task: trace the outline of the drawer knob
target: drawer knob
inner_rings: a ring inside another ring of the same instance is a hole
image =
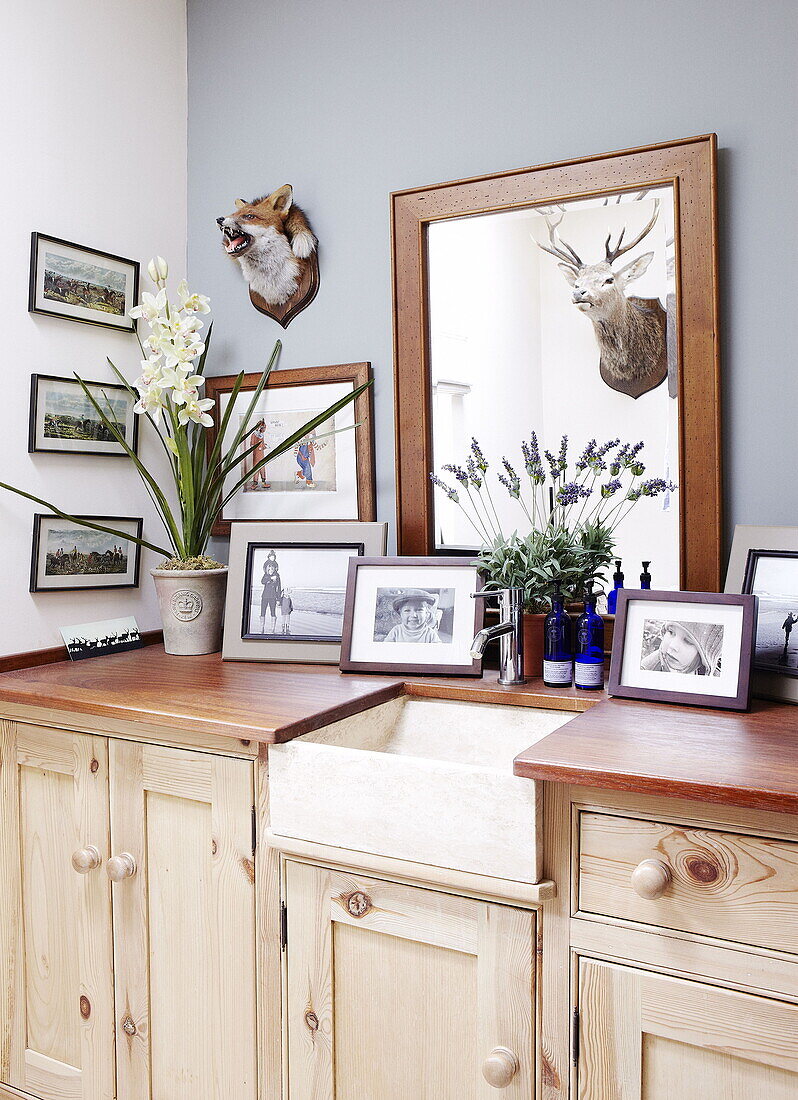
[[[642,898],[648,900],[655,900],[662,897],[670,884],[672,879],[671,871],[667,864],[657,859],[646,859],[639,864],[631,874],[631,885],[635,892]]]
[[[72,854],[71,861],[73,869],[80,874],[87,874],[101,865],[101,857],[98,849],[94,846],[89,845],[85,848],[79,849]]]
[[[504,1047],[497,1047],[491,1051],[484,1061],[482,1068],[483,1077],[492,1088],[506,1088],[510,1084],[520,1068],[520,1064],[518,1058],[514,1052]]]
[[[135,858],[129,853],[125,852],[113,857],[109,859],[106,865],[106,870],[109,878],[112,882],[117,883],[134,876],[137,870]]]

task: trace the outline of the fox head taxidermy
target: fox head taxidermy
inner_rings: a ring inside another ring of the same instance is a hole
[[[250,288],[270,305],[284,305],[298,289],[305,262],[317,248],[317,241],[303,212],[293,201],[293,189],[287,184],[269,195],[249,202],[237,198],[235,212],[228,216],[216,218],[223,236],[223,245],[226,252],[237,261]]]

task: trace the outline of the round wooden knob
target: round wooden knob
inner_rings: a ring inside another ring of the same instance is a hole
[[[91,871],[99,867],[101,863],[101,857],[98,849],[94,846],[86,846],[88,847],[75,851],[72,855],[71,860],[73,868],[78,874],[87,874]]]
[[[631,885],[635,892],[642,898],[648,900],[656,900],[663,896],[672,880],[671,870],[666,863],[657,859],[646,859],[641,862],[631,874]]]
[[[519,1060],[513,1051],[503,1047],[497,1047],[492,1050],[483,1063],[482,1070],[483,1076],[489,1085],[495,1088],[507,1088],[520,1068]]]
[[[106,865],[106,869],[109,879],[113,882],[117,883],[134,876],[137,869],[134,857],[130,853],[124,852],[119,855],[113,857],[109,859]]]

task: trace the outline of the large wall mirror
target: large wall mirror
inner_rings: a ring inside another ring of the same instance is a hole
[[[677,484],[677,490],[640,503],[617,530],[617,554],[625,559],[630,584],[644,559],[654,559],[656,587],[717,590],[720,579],[720,475],[714,136],[393,194],[394,293],[399,544],[401,553],[448,553],[473,549],[480,543],[464,515],[428,478],[446,463],[464,463],[473,436],[494,468],[505,456],[522,468],[521,445],[535,430],[541,447],[557,453],[563,433],[577,451],[592,439],[643,442],[647,473]],[[499,493],[494,500],[505,531],[519,521],[513,500]]]

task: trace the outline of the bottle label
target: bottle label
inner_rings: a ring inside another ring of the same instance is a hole
[[[543,660],[543,678],[546,683],[556,685],[564,685],[569,686],[572,681],[572,662],[569,660]]]
[[[582,662],[577,660],[575,664],[574,673],[574,681],[577,686],[586,687],[601,687],[604,683],[604,665],[603,661],[597,662]]]

